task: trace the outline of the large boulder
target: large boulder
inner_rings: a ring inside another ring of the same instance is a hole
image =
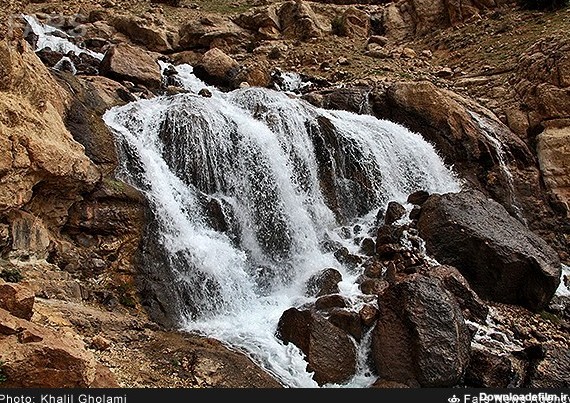
[[[379,310],[377,323],[372,333],[372,359],[380,379],[412,386],[431,387],[449,387],[457,385],[463,376],[469,362],[470,352],[470,335],[459,306],[453,296],[443,288],[439,280],[414,273],[396,284],[392,285],[379,296],[378,301]]]
[[[215,47],[225,51],[230,52],[243,48],[251,34],[246,30],[227,18],[213,15],[208,15],[197,19],[193,19],[181,25],[178,32],[180,38],[179,43],[179,47],[184,50],[195,49],[209,49]]]
[[[151,21],[140,17],[134,16],[118,15],[111,19],[111,24],[117,31],[127,35],[132,42],[142,45],[145,49],[156,52],[171,52],[177,45],[177,37],[178,33],[171,29],[163,23],[161,27]]]
[[[320,385],[331,383],[342,383],[347,381],[355,374],[357,361],[355,344],[345,331],[334,325],[321,315],[311,310],[300,310],[296,308],[290,308],[283,313],[278,324],[277,335],[285,344],[294,343],[305,355],[308,363],[307,371],[314,372],[313,379]]]
[[[124,43],[111,46],[101,62],[100,69],[101,74],[112,79],[122,81],[130,81],[135,84],[141,84],[152,90],[156,90],[160,88],[162,80],[160,69],[158,62],[158,55],[147,51],[141,48]]]
[[[302,1],[288,1],[283,4],[279,10],[278,15],[279,19],[279,23],[282,29],[283,37],[291,39],[295,39],[304,41],[313,38],[321,37],[326,30],[310,5]]]
[[[552,203],[552,199],[544,183],[535,153],[493,113],[479,104],[451,91],[439,88],[428,82],[396,82],[377,86],[373,92],[371,98],[373,112],[377,117],[397,122],[420,134],[435,147],[446,163],[452,166],[466,184],[482,191],[503,205],[511,215],[528,224],[529,228],[536,232],[558,251],[568,250],[568,241],[563,235],[567,220],[564,212],[558,211]]]
[[[560,281],[561,265],[558,255],[546,242],[509,214],[503,206],[476,190],[465,190],[458,193],[451,193],[443,195],[434,194],[423,204],[418,223],[419,234],[425,240],[427,252],[441,263],[456,266],[480,297],[494,301],[521,305],[533,310],[541,309],[548,303],[554,294]]]

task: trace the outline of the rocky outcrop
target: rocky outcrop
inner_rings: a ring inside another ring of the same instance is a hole
[[[12,388],[32,387],[45,388],[60,388],[119,387],[112,373],[97,361],[92,353],[88,351],[80,340],[62,332],[57,332],[11,315],[10,311],[0,308],[0,359],[2,363],[3,387]]]
[[[540,167],[545,183],[548,188],[565,207],[566,212],[570,211],[570,167],[566,161],[570,161],[570,119],[563,121],[549,121],[546,125],[544,131],[539,134],[537,138],[537,154]]]
[[[548,304],[559,284],[561,271],[561,265],[557,254],[546,242],[515,219],[498,203],[484,196],[480,191],[466,190],[456,194],[433,195],[423,204],[418,223],[419,234],[426,241],[426,250],[441,263],[453,265],[462,273],[479,296],[494,301],[522,305],[532,310],[539,310]]]
[[[530,135],[541,132],[543,122],[550,120],[570,118],[570,96],[568,92],[570,85],[570,39],[559,37],[550,37],[539,40],[520,56],[515,73],[511,79],[510,83],[516,91],[516,97],[522,111],[527,120],[526,127]]]
[[[167,26],[163,19],[159,19],[155,16],[149,16],[146,19],[141,17],[126,15],[120,15],[113,17],[110,21],[111,25],[119,32],[124,34],[134,43],[142,46],[147,50],[155,52],[169,52],[178,47],[178,33],[171,27]]]
[[[3,40],[0,44],[1,71],[0,78],[0,107],[2,119],[0,123],[1,132],[0,171],[3,177],[0,193],[0,213],[32,202],[34,207],[29,212],[34,213],[43,208],[43,201],[50,200],[51,210],[58,209],[52,205],[58,202],[68,206],[79,197],[80,192],[88,190],[100,179],[100,172],[85,154],[82,146],[74,140],[64,124],[62,117],[69,100],[61,87],[57,84],[26,42],[21,42],[13,47]],[[52,184],[57,184],[55,189],[51,188]]]
[[[289,38],[303,40],[307,40],[311,38],[317,38],[323,35],[326,29],[309,4],[301,1],[288,1],[283,4],[279,10],[278,15],[282,33],[285,38]]]
[[[485,11],[510,4],[511,0],[485,0],[481,1],[473,0],[462,1],[454,0],[401,0],[389,4],[382,10],[380,16],[382,33],[397,41],[403,41],[435,31],[435,30],[457,25],[479,15]]]
[[[242,49],[247,40],[251,35],[248,31],[242,28],[228,18],[210,15],[194,20],[189,21],[181,25],[178,32],[179,38],[179,47],[184,50],[201,49],[207,50],[211,48],[215,47],[226,52],[236,51]]]

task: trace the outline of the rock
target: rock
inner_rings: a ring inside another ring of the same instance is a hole
[[[6,283],[4,280],[0,279],[0,307],[16,317],[29,320],[33,317],[33,309],[35,297],[31,290],[23,285],[16,283]]]
[[[238,25],[250,31],[254,31],[261,39],[278,39],[281,35],[281,27],[278,15],[278,9],[279,5],[270,5],[261,9],[254,9],[244,13],[240,14],[232,20]]]
[[[480,297],[494,301],[521,305],[533,310],[539,310],[549,302],[559,284],[561,270],[560,261],[556,253],[546,242],[515,219],[498,203],[484,196],[481,192],[474,190],[466,190],[455,194],[433,195],[423,204],[418,226],[420,236],[426,241],[426,251],[441,263],[452,265],[460,271]]]
[[[538,135],[537,140],[537,153],[541,171],[545,182],[549,189],[566,207],[566,211],[570,211],[570,168],[567,163],[570,159],[570,119],[563,121],[550,121],[547,125],[543,132]]]
[[[460,383],[469,362],[470,350],[470,336],[460,309],[454,297],[443,288],[438,280],[413,273],[404,280],[389,287],[378,299],[379,312],[378,321],[372,333],[372,359],[380,379],[414,386],[418,384],[422,387],[451,387]]]
[[[570,47],[570,42],[567,38],[554,36],[540,39],[522,54],[517,62],[516,74],[511,83],[521,101],[521,106],[528,116],[529,122],[529,134],[535,131],[539,131],[543,122],[556,119],[570,119],[570,95],[568,91],[570,84],[570,58],[568,54]]]
[[[112,79],[120,81],[130,81],[136,84],[141,84],[153,90],[157,90],[161,87],[162,80],[160,68],[157,62],[157,55],[149,52],[137,47],[124,43],[111,46],[104,57],[100,65],[101,74]]]
[[[342,330],[318,314],[309,310],[299,310],[295,308],[290,308],[283,313],[279,321],[277,329],[277,335],[285,344],[293,343],[305,354],[305,358],[308,363],[307,371],[314,372],[313,379],[320,385],[331,383],[344,383],[356,372],[356,348],[349,336]]]
[[[0,137],[0,172],[3,178],[0,188],[0,212],[21,208],[26,205],[26,211],[42,219],[46,225],[51,220],[57,225],[62,225],[68,207],[80,197],[80,193],[88,190],[99,180],[100,172],[84,153],[83,147],[72,138],[62,119],[69,101],[67,94],[57,83],[47,69],[26,42],[21,43],[21,53],[13,46],[4,41],[0,41],[0,64],[2,68],[0,76],[0,115],[6,117],[0,124],[0,132],[7,134]]]
[[[567,345],[563,346],[549,343],[547,345],[545,357],[537,363],[537,364],[531,371],[529,378],[528,387],[533,388],[566,388],[570,387],[570,349]]]
[[[420,206],[427,200],[429,196],[429,192],[422,190],[420,190],[410,194],[407,199],[407,203],[408,203]]]
[[[111,19],[111,25],[118,31],[128,36],[131,41],[142,46],[147,50],[155,52],[168,52],[176,48],[177,43],[172,43],[173,35],[172,28],[169,33],[168,27],[162,26],[160,27],[152,22],[136,16],[118,15]]]
[[[347,309],[338,308],[331,311],[328,320],[334,325],[343,330],[354,338],[357,342],[361,341],[364,331],[360,317],[359,313],[347,310]]]
[[[384,218],[384,225],[391,225],[400,219],[405,215],[406,211],[405,207],[395,201],[390,201],[387,206],[386,211]]]
[[[370,27],[370,17],[366,12],[353,6],[350,6],[341,14],[337,30],[339,34],[347,37],[364,39],[369,37]]]
[[[196,19],[194,19],[180,26],[178,33],[180,38],[179,43],[180,48],[184,50],[201,49],[210,49],[215,47],[229,53],[233,53],[244,47],[250,38],[251,34],[227,18],[215,16],[209,16]]]
[[[450,266],[440,265],[431,268],[427,274],[430,277],[438,278],[441,282],[444,288],[452,294],[456,299],[462,311],[464,318],[473,322],[477,322],[484,325],[487,321],[487,317],[489,312],[489,308],[470,287],[467,281],[455,267]]]
[[[489,350],[479,346],[475,346],[472,350],[470,363],[465,375],[465,384],[467,387],[480,388],[510,388],[522,386],[526,375],[526,365],[507,351],[499,354],[495,351]]]
[[[328,294],[320,297],[314,302],[314,306],[316,310],[323,311],[329,311],[334,308],[345,308],[349,305],[347,300],[342,296],[338,294]]]
[[[200,61],[194,68],[194,75],[212,85],[227,86],[232,86],[240,64],[221,50],[217,48],[212,48],[204,54]]]
[[[337,269],[331,268],[327,268],[309,278],[306,284],[306,295],[310,297],[318,297],[331,294],[335,294],[340,292],[338,284],[342,279],[342,275]]]
[[[305,41],[311,38],[316,38],[323,35],[324,29],[321,23],[315,14],[310,5],[302,1],[286,1],[281,7],[278,12],[279,22],[284,38],[295,39]]]
[[[3,382],[3,387],[10,388],[87,388],[93,386],[96,378],[96,368],[100,365],[92,354],[85,349],[82,343],[76,339],[61,332],[56,332],[21,319],[15,319],[19,330],[19,334],[0,336],[0,359],[3,363],[2,371],[6,378]],[[105,382],[98,381],[99,387],[117,386],[116,382],[109,372]],[[0,323],[14,321],[6,310],[0,309]]]
[[[10,235],[12,241],[10,255],[13,257],[23,256],[44,259],[47,257],[51,240],[50,234],[40,218],[23,211],[16,210],[8,214],[8,218],[10,226]]]

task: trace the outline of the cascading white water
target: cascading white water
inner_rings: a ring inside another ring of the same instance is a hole
[[[213,97],[200,97],[194,93],[206,86],[193,76],[191,66],[177,66],[179,80],[191,93],[138,101],[108,110],[103,119],[114,132],[123,155],[120,176],[143,191],[154,209],[162,244],[169,258],[169,270],[175,272],[176,290],[183,292],[190,309],[180,308],[180,328],[210,336],[246,353],[288,387],[319,387],[307,371],[303,354],[292,344],[284,345],[275,335],[278,320],[285,310],[312,300],[304,295],[306,279],[325,268],[335,266],[342,274],[341,293],[356,305],[363,302],[356,281],[359,271],[342,265],[324,245],[326,240],[349,244],[338,232],[341,225],[361,224],[364,228],[372,222],[378,210],[392,200],[405,204],[408,193],[421,189],[439,193],[460,191],[460,183],[429,144],[418,135],[394,123],[352,113],[319,109],[300,99],[293,99],[283,93],[261,88],[246,88],[224,93],[209,87]],[[359,373],[346,385],[326,385],[337,387],[366,387],[375,380],[362,359]],[[214,225],[207,212],[213,202],[227,219],[222,230]],[[367,349],[369,344],[363,341],[360,348]]]

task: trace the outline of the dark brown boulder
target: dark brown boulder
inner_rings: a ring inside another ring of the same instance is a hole
[[[279,321],[277,331],[277,337],[287,344],[293,342],[306,356],[307,364],[307,370],[314,373],[313,379],[320,385],[331,383],[342,383],[348,381],[356,372],[356,348],[354,343],[345,332],[320,315],[310,310],[300,310],[296,308],[290,308],[284,312]]]
[[[437,278],[441,281],[444,288],[450,292],[456,299],[461,309],[465,319],[480,323],[485,324],[489,312],[489,308],[471,288],[466,280],[456,268],[451,266],[440,265],[433,268],[428,272],[428,276]]]
[[[326,295],[339,293],[338,283],[342,280],[342,275],[337,269],[331,268],[327,268],[309,278],[306,288],[307,288],[306,295],[312,297],[320,297]]]
[[[469,387],[482,388],[498,388],[521,387],[525,377],[526,366],[523,362],[507,352],[499,354],[495,351],[479,347],[473,347],[470,363],[465,376],[465,385]]]
[[[425,240],[427,252],[441,263],[454,266],[460,271],[480,297],[499,302],[522,305],[532,310],[537,310],[545,306],[553,296],[560,280],[561,264],[556,252],[542,239],[514,218],[498,203],[475,190],[466,190],[461,192],[442,195],[433,195],[423,204],[418,224],[419,234]]]
[[[470,335],[459,307],[454,297],[446,291],[438,280],[415,274],[390,287],[378,298],[379,310],[379,318],[372,335],[372,358],[380,379],[406,384],[410,386],[433,387],[451,387],[459,383],[469,362],[470,350]]]

